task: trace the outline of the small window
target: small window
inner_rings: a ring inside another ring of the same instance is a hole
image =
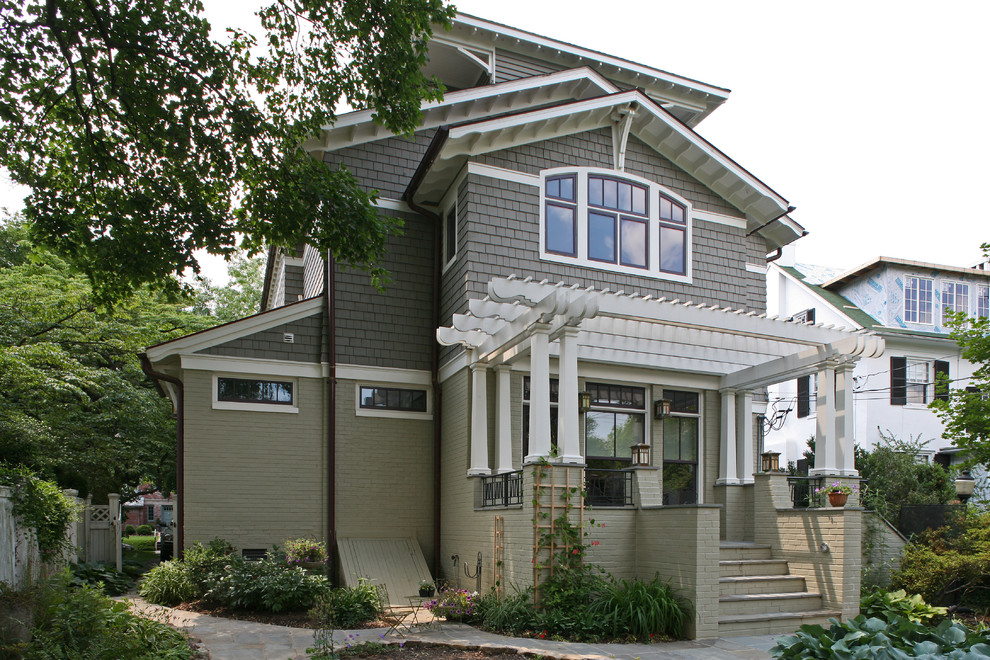
[[[360,408],[369,409],[414,412],[427,412],[427,394],[425,390],[417,390],[371,386],[360,386]]]
[[[981,286],[977,289],[976,312],[976,316],[979,318],[985,318],[990,317],[990,286]]]
[[[576,193],[575,176],[568,176],[547,178],[545,186],[546,207],[545,240],[546,250],[552,253],[567,256],[576,256],[577,252]]]
[[[956,282],[944,282],[942,289],[942,324],[947,323],[950,313],[956,313],[967,314],[969,310],[969,289],[968,284]]]
[[[291,406],[293,402],[293,382],[218,377],[217,382],[217,400],[225,402],[274,404]]]
[[[663,397],[671,401],[671,414],[663,419],[663,503],[668,505],[695,504],[698,500],[698,490],[697,486],[699,453],[700,397],[698,393],[686,391],[664,390]]]
[[[933,324],[933,280],[919,277],[906,277],[904,308],[904,322],[923,324]]]
[[[147,520],[152,523],[155,519],[155,507],[152,505],[147,505]]]

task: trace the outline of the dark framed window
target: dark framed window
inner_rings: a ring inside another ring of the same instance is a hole
[[[627,462],[631,460],[631,446],[645,442],[645,422],[646,388],[622,385],[599,383],[586,383],[585,388],[591,395],[591,408],[585,415],[585,454],[591,467],[609,467],[600,461]]]
[[[568,256],[577,256],[577,212],[576,175],[567,175],[545,179],[545,248],[547,252]]]
[[[531,381],[529,376],[525,376],[523,383],[522,435],[522,457],[529,455],[529,430],[530,410],[529,406]],[[558,436],[558,419],[559,379],[550,379],[550,425],[551,447],[556,449]]]
[[[360,386],[360,408],[365,409],[403,411],[412,412],[427,412],[427,390],[415,390],[389,387],[369,386]]]
[[[663,503],[672,505],[697,503],[697,484],[699,445],[700,399],[699,393],[673,390],[664,390],[663,397],[672,401],[671,414],[663,419]]]
[[[797,378],[797,418],[805,418],[810,416],[811,400],[811,375]]]
[[[662,272],[682,275],[686,274],[687,254],[686,210],[683,205],[661,194],[660,199],[660,262],[659,267]]]
[[[649,268],[648,187],[613,177],[588,175],[588,259],[645,269]]]
[[[293,405],[293,382],[218,377],[217,382],[217,395],[218,401],[245,403],[260,403],[280,405]]]

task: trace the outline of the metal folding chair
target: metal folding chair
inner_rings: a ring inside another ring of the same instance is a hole
[[[408,613],[408,608],[395,607],[391,603],[386,585],[381,584],[376,586],[379,604],[379,610],[378,615],[380,620],[388,626],[388,631],[383,635],[386,636],[393,632],[397,633],[400,637],[405,637],[399,627],[405,627],[403,622]]]

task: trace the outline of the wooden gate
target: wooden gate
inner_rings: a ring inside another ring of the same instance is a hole
[[[121,528],[121,515],[120,498],[118,494],[110,493],[108,505],[92,505],[91,496],[87,498],[82,518],[83,531],[80,539],[83,560],[89,562],[98,562],[115,564],[118,571],[121,570],[122,563]]]

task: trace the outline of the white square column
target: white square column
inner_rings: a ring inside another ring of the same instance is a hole
[[[812,475],[825,474],[838,474],[836,432],[835,371],[835,367],[827,366],[818,372],[815,448],[815,467],[808,472]]]
[[[558,422],[558,439],[560,459],[563,464],[584,464],[584,459],[580,453],[579,430],[578,389],[578,352],[577,337],[579,330],[574,327],[565,327],[561,332],[560,339]]]
[[[721,427],[719,465],[719,476],[715,485],[737,485],[741,483],[737,475],[738,463],[737,459],[736,436],[737,431],[736,426],[737,415],[736,408],[736,391],[731,389],[719,390],[721,397]]]
[[[854,440],[855,436],[853,365],[842,365],[836,369],[835,397],[836,417],[836,423],[835,432],[837,440],[837,465],[841,476],[855,477],[859,476],[855,466]]]
[[[500,365],[495,368],[496,375],[497,429],[496,449],[497,463],[496,473],[500,474],[512,471],[511,414],[511,368],[507,365]]]
[[[488,423],[487,410],[488,406],[487,389],[487,365],[476,362],[470,366],[472,377],[471,382],[472,389],[471,404],[471,434],[470,442],[471,452],[468,476],[483,476],[490,475],[488,448]]]
[[[523,458],[525,463],[536,462],[543,458],[549,457],[551,448],[550,415],[549,324],[534,324],[531,329],[530,372],[529,442],[529,454]]]
[[[737,415],[736,426],[736,447],[737,477],[740,483],[749,484],[754,483],[755,463],[752,406],[753,395],[752,391],[746,390],[736,394],[736,411]]]

